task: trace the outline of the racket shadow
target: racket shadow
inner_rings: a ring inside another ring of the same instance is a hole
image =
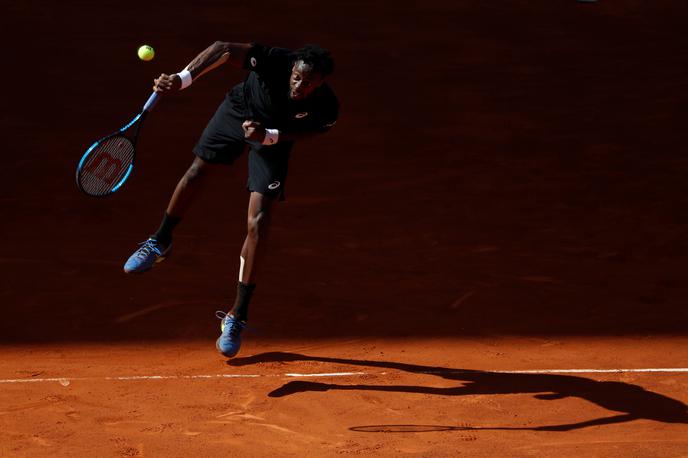
[[[469,425],[448,426],[438,425],[382,425],[356,426],[354,431],[367,432],[421,432],[445,430],[512,430],[565,431],[598,425],[615,424],[644,419],[667,423],[679,423],[688,424],[688,406],[680,401],[629,383],[600,381],[578,376],[550,374],[506,373],[419,365],[387,361],[360,360],[312,356],[282,352],[271,352],[248,357],[229,360],[228,365],[239,366],[268,362],[312,361],[389,369],[424,375],[433,375],[444,379],[460,381],[460,385],[453,387],[433,387],[417,385],[374,385],[358,384],[346,385],[298,380],[289,382],[269,393],[268,397],[284,397],[306,392],[349,391],[365,391],[415,393],[444,396],[531,394],[538,400],[551,401],[572,397],[576,397],[595,404],[614,414],[581,422],[529,427],[476,427]]]

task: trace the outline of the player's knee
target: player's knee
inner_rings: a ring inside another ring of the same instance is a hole
[[[267,222],[266,214],[262,211],[255,216],[249,216],[247,223],[247,230],[249,238],[257,242],[265,229]]]
[[[249,216],[247,223],[247,233],[249,238],[257,242],[260,236],[260,222],[258,217]]]
[[[184,178],[187,182],[191,182],[196,181],[206,175],[206,171],[204,165],[194,162],[185,173]]]

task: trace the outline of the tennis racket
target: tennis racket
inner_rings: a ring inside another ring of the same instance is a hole
[[[95,197],[104,197],[116,192],[128,179],[133,169],[135,157],[135,148],[141,126],[147,115],[157,103],[159,96],[157,92],[153,92],[139,113],[127,124],[117,131],[95,142],[83,155],[78,164],[76,174],[76,180],[78,188],[87,195]]]

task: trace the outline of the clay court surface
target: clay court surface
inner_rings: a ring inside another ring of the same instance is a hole
[[[688,8],[681,1],[398,2],[393,8],[385,2],[210,2],[152,5],[147,15],[134,2],[58,3],[32,0],[6,6],[3,33],[10,80],[4,90],[2,177],[0,367],[0,456],[441,456],[688,457],[687,170],[685,150]],[[176,233],[174,256],[144,276],[127,276],[120,270],[129,253],[156,228],[174,185],[192,160],[191,148],[227,89],[243,78],[242,72],[225,67],[198,80],[190,90],[162,99],[142,130],[135,173],[122,190],[108,199],[88,199],[74,187],[74,167],[89,144],[128,121],[148,98],[152,77],[178,70],[214,40],[259,42],[291,48],[315,41],[332,49],[338,67],[331,83],[342,103],[341,118],[332,133],[294,149],[286,201],[277,211],[241,354],[228,362],[213,349],[220,325],[214,314],[233,299],[247,203],[245,158],[211,184]],[[135,49],[145,42],[157,48],[155,61],[138,62]]]

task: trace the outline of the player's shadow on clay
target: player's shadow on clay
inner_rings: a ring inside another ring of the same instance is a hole
[[[520,429],[544,431],[564,431],[592,426],[627,422],[642,419],[671,423],[688,423],[688,406],[679,401],[629,383],[597,381],[577,376],[546,374],[515,374],[463,369],[455,369],[393,362],[310,356],[283,352],[271,352],[248,357],[231,359],[227,364],[241,366],[265,362],[312,361],[399,370],[411,373],[435,375],[444,379],[462,381],[461,386],[445,388],[405,385],[373,385],[359,384],[347,385],[302,381],[291,381],[269,393],[269,397],[282,397],[310,391],[355,390],[431,394],[447,396],[515,394],[532,393],[536,399],[551,401],[571,397],[577,397],[619,414],[575,423],[525,428],[497,427],[484,428],[447,426],[442,428],[457,429]],[[378,430],[373,427],[353,427],[357,431],[393,431],[395,426],[409,427],[415,425],[380,425]]]

